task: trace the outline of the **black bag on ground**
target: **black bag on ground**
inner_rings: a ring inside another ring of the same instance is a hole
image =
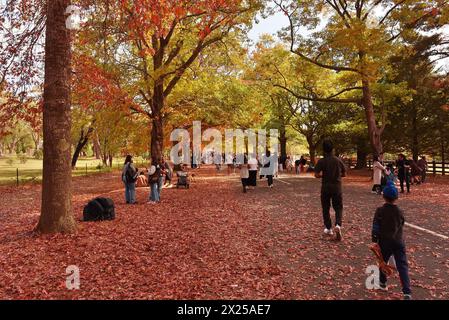
[[[96,198],[88,203],[84,208],[83,215],[83,221],[94,221],[115,220],[115,207],[114,203],[112,199],[106,198]]]

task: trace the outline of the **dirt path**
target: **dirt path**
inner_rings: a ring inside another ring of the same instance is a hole
[[[211,171],[201,170],[190,190],[163,190],[163,201],[158,207],[145,204],[149,191],[143,188],[138,191],[139,205],[127,206],[123,204],[123,188],[116,174],[75,179],[74,206],[77,218],[81,218],[82,208],[88,200],[99,195],[111,197],[116,203],[117,218],[114,222],[94,223],[80,223],[80,231],[75,235],[68,236],[60,235],[36,237],[31,231],[38,220],[40,204],[40,187],[0,188],[0,299],[104,299],[375,299],[398,298],[398,294],[381,294],[364,290],[365,268],[373,262],[368,250],[372,214],[382,200],[369,193],[367,178],[349,178],[345,187],[345,238],[343,243],[334,243],[322,238],[321,212],[318,199],[319,181],[307,178],[286,177],[277,182],[273,192],[263,185],[245,195],[241,191],[238,177],[217,176]],[[406,231],[415,298],[448,298],[449,264],[448,241],[408,227]],[[399,203],[407,210],[409,222],[447,235],[448,188],[429,184]],[[81,290],[71,292],[65,288],[66,268],[70,265],[79,266],[81,275]],[[391,282],[393,291],[398,292],[398,280],[396,276]]]

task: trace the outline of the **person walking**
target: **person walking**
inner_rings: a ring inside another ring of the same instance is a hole
[[[267,150],[262,162],[263,166],[261,169],[261,176],[265,176],[267,179],[269,188],[273,188],[273,178],[277,170],[278,162],[276,158],[272,155],[270,150]]]
[[[396,163],[396,165],[398,172],[398,177],[400,181],[401,193],[404,193],[404,182],[406,185],[407,189],[407,193],[410,193],[410,167],[409,163],[406,159],[405,155],[403,154],[399,154],[398,159]]]
[[[403,227],[405,223],[404,215],[402,211],[395,203],[398,198],[398,191],[391,181],[384,190],[383,196],[385,200],[385,205],[377,209],[373,220],[372,229],[372,240],[374,248],[379,247],[383,260],[387,263],[393,254],[401,282],[404,300],[411,300],[411,296],[412,292],[410,286],[410,282],[406,252],[403,236]],[[380,270],[380,290],[387,291],[387,276]]]
[[[319,160],[315,167],[315,178],[322,178],[321,197],[321,201],[323,214],[323,218],[325,227],[324,234],[329,236],[333,235],[332,226],[332,221],[330,215],[331,203],[335,213],[335,232],[337,241],[342,241],[342,230],[343,206],[342,183],[342,178],[346,176],[346,168],[343,162],[333,154],[334,149],[332,141],[326,139],[323,143],[324,158]]]
[[[249,177],[248,182],[249,188],[255,188],[257,185],[257,180],[258,166],[258,162],[255,156],[250,156],[250,159],[248,161]]]
[[[127,155],[124,166],[122,172],[122,180],[125,185],[125,196],[126,204],[136,204],[136,184],[138,176],[138,169],[134,167],[133,161],[133,157],[131,155]]]
[[[424,156],[422,156],[421,159],[419,159],[417,164],[418,166],[422,171],[421,172],[421,183],[425,183],[427,174],[428,167],[428,163],[426,157]]]
[[[377,194],[380,195],[382,194],[382,177],[385,172],[385,168],[382,164],[383,159],[383,155],[378,156],[374,154],[373,161],[373,181],[374,179],[372,191],[373,192]]]

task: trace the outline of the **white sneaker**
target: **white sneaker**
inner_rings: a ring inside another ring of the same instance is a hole
[[[330,229],[326,229],[328,228],[324,229],[324,234],[328,236],[332,236],[333,235],[333,231]]]
[[[336,238],[337,241],[341,241],[342,239],[342,235],[341,228],[338,224],[335,228]]]

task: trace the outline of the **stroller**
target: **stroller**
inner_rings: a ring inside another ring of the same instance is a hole
[[[179,188],[182,186],[186,188],[187,189],[189,189],[190,185],[190,181],[188,172],[184,171],[178,171],[177,173],[178,181],[176,187]]]

